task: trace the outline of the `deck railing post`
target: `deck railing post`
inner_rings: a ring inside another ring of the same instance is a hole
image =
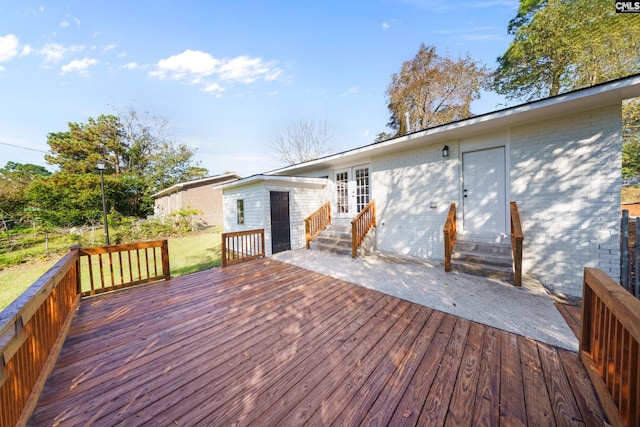
[[[171,275],[170,274],[170,264],[168,246],[168,240],[164,239],[162,243],[161,249],[162,261],[163,274],[164,280],[169,280]]]
[[[453,248],[457,237],[456,228],[456,205],[454,202],[450,204],[450,208],[445,223],[443,230],[444,250],[444,264],[445,272],[451,272],[451,260],[453,253]]]

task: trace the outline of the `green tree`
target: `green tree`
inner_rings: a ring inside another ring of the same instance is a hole
[[[198,163],[193,161],[196,151],[185,144],[176,142],[171,138],[169,121],[164,117],[153,114],[147,111],[139,112],[132,107],[127,107],[123,109],[116,109],[123,131],[122,137],[128,149],[126,171],[144,179],[144,183],[152,194],[180,182],[206,177],[209,172],[204,168],[200,167]]]
[[[622,174],[624,179],[632,178],[640,176],[640,97],[624,102],[622,108],[623,117],[622,126],[623,147],[622,154]]]
[[[96,119],[89,117],[87,124],[69,123],[69,131],[49,134],[47,138],[51,154],[46,154],[45,159],[49,164],[58,165],[61,172],[72,174],[95,172],[97,162],[101,160],[105,161],[107,165],[106,171],[118,174],[122,173],[127,162],[129,148],[124,138],[124,131],[118,117],[111,115],[101,115]]]
[[[494,90],[512,99],[533,100],[555,95],[640,72],[640,16],[631,14],[615,14],[614,3],[607,0],[521,0],[517,16],[509,23],[508,32],[515,37],[505,53],[498,58],[498,67],[494,81]]]
[[[15,220],[20,220],[25,217],[25,209],[28,205],[27,195],[29,186],[36,178],[52,175],[49,171],[42,166],[31,164],[24,164],[8,161],[4,168],[0,168],[0,218],[4,220],[10,219]]]
[[[374,142],[380,142],[385,141],[394,137],[392,135],[384,131],[377,134],[374,140]]]
[[[480,90],[487,87],[490,82],[490,73],[487,68],[467,55],[456,60],[438,55],[434,46],[421,45],[415,58],[403,63],[400,72],[392,75],[392,81],[386,91],[388,106],[391,116],[388,126],[396,131],[396,135],[401,135],[411,131],[420,130],[472,116],[469,103],[480,97]],[[406,125],[405,113],[409,114],[409,130]]]
[[[108,209],[121,215],[143,217],[152,212],[152,194],[164,188],[179,182],[204,177],[209,173],[193,160],[195,152],[186,145],[173,142],[166,132],[168,121],[137,113],[131,108],[116,115],[101,115],[97,119],[89,118],[87,123],[69,123],[69,131],[48,134],[51,154],[44,156],[48,163],[59,166],[59,170],[52,176],[37,180],[29,188],[28,198],[44,221],[54,225],[76,225],[101,220],[102,210],[99,175],[96,168],[97,162],[101,160],[107,164],[104,173],[106,198]]]

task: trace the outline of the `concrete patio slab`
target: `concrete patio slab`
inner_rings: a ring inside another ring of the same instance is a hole
[[[523,285],[519,287],[495,280],[455,272],[445,273],[442,262],[412,257],[386,254],[380,252],[356,259],[317,250],[300,249],[278,253],[273,258],[284,262],[350,282],[435,309],[575,352],[578,352],[578,340],[555,307],[551,297],[540,283],[532,277],[523,277]]]

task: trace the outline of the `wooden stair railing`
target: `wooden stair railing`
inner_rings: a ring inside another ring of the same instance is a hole
[[[305,220],[305,224],[306,246],[309,250],[311,241],[328,225],[331,224],[331,217],[330,202],[327,202],[308,217]]]
[[[448,215],[443,229],[444,239],[444,264],[446,273],[451,271],[451,260],[453,252],[453,249],[457,235],[456,226],[457,228],[456,219],[456,203],[451,203]]]
[[[61,259],[0,313],[0,426],[24,425],[34,409],[45,382],[55,363],[70,326],[81,296],[155,280],[169,279],[170,275],[166,240],[90,248],[74,247]],[[154,255],[156,251],[160,251],[159,256]]]
[[[369,230],[373,227],[376,227],[376,222],[375,201],[371,200],[358,214],[351,222],[352,230],[352,257],[357,258],[357,249],[361,244]]]
[[[511,234],[511,240],[513,261],[514,279],[514,286],[521,286],[522,282],[522,272],[523,250],[523,235],[521,222],[516,202],[510,202]]]
[[[640,302],[634,296],[599,269],[593,268],[584,268],[584,275],[579,357],[586,369],[612,426],[640,426]]]

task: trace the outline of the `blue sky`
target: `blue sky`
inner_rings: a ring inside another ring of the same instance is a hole
[[[317,1],[242,0],[226,1],[115,0],[105,1],[0,1],[0,167],[8,161],[46,165],[43,157],[48,133],[68,130],[68,122],[86,122],[89,117],[114,113],[113,106],[153,112],[170,120],[172,138],[197,149],[196,159],[214,175],[230,170],[246,176],[282,166],[269,146],[269,139],[295,118],[329,122],[334,132],[333,151],[342,151],[371,143],[379,132],[386,131],[389,114],[384,93],[394,73],[399,72],[402,62],[415,56],[420,44],[435,45],[439,54],[457,57],[466,53],[494,69],[496,58],[504,52],[512,38],[506,33],[509,20],[515,16],[519,2],[504,0],[461,1],[457,2],[421,0]],[[472,113],[480,114],[504,107],[506,101],[495,94],[486,94],[472,105]]]

